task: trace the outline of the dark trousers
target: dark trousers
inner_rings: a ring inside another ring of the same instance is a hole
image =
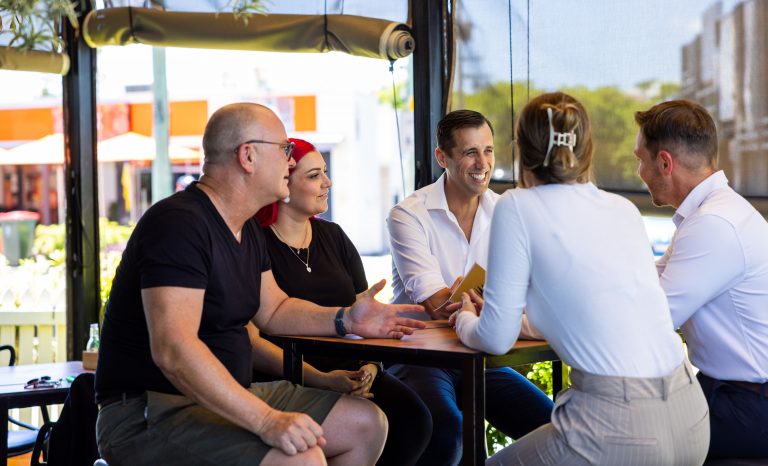
[[[711,437],[708,457],[715,458],[750,458],[763,457],[768,458],[768,399],[766,395],[768,391],[768,383],[762,385],[762,393],[757,393],[727,382],[712,378],[700,372],[697,375],[710,408],[710,425]]]
[[[397,376],[417,393],[427,405],[432,415],[433,431],[431,439],[418,464],[447,466],[458,464],[462,454],[462,414],[458,405],[461,397],[461,371],[445,369],[400,365],[390,367],[390,372]],[[490,424],[508,436],[517,439],[550,421],[553,403],[545,394],[523,376],[509,368],[486,370],[486,418]]]
[[[387,416],[389,427],[387,439],[381,456],[376,464],[380,466],[408,466],[416,464],[426,448],[432,433],[432,421],[430,413],[427,407],[417,394],[401,381],[385,371],[374,384],[371,391],[374,396],[372,400]]]

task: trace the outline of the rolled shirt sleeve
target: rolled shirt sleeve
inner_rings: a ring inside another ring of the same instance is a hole
[[[443,278],[439,261],[435,255],[431,253],[427,232],[416,217],[401,207],[396,205],[391,211],[387,222],[390,238],[392,259],[405,291],[413,303],[421,303],[447,286]]]

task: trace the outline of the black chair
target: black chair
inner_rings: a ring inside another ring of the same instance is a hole
[[[38,428],[32,425],[23,422],[13,418],[9,417],[8,421],[24,429],[18,430],[13,430],[8,432],[8,457],[18,456],[32,451],[38,434]],[[16,352],[14,347],[10,345],[1,345],[0,351],[8,351],[10,355],[9,360],[9,366],[14,366],[16,359]],[[49,422],[48,410],[43,406],[41,406],[41,412],[45,423]]]
[[[55,423],[46,423],[41,428],[32,453],[31,466],[75,466],[79,465],[88,466],[93,465],[99,458],[97,446],[95,428],[98,411],[95,401],[94,380],[94,373],[84,373],[77,376],[71,384],[69,392],[58,419]]]

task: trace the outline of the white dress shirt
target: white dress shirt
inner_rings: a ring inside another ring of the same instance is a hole
[[[439,291],[452,285],[459,275],[465,275],[476,262],[485,269],[487,264],[489,231],[493,209],[499,195],[489,189],[482,195],[475,217],[469,242],[448,206],[445,194],[446,175],[444,173],[437,181],[414,192],[391,210],[387,220],[390,238],[393,263],[393,279],[394,303],[421,303]],[[418,319],[430,319],[426,313],[420,313],[409,316]]]
[[[670,246],[664,255],[657,263],[661,284],[667,295],[674,325],[681,328],[686,339],[692,363],[710,377],[725,380],[764,382],[768,380],[768,223],[747,201],[728,186],[728,181],[723,172],[718,171],[703,181],[691,191],[676,211],[673,220],[677,227]]]
[[[471,347],[495,354],[505,353],[512,347],[520,331],[523,308],[527,306],[528,319],[543,335],[565,363],[585,372],[598,375],[634,377],[657,377],[669,374],[682,363],[684,357],[681,339],[674,331],[665,296],[659,284],[641,216],[635,207],[625,199],[598,189],[591,183],[579,184],[555,184],[507,191],[497,203],[492,222],[484,307],[479,318],[471,312],[461,312],[458,316],[456,329],[461,341]]]

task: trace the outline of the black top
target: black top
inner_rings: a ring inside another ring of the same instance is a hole
[[[261,273],[271,268],[262,230],[253,219],[245,223],[239,244],[207,196],[194,182],[185,190],[155,204],[143,215],[130,238],[115,275],[104,319],[96,381],[97,400],[101,401],[125,392],[133,393],[149,390],[175,394],[179,393],[152,361],[147,327],[141,297],[141,289],[165,286],[205,289],[201,322],[198,336],[243,387],[250,386],[252,371],[252,355],[250,342],[245,326],[258,310],[260,302]]]
[[[312,239],[308,249],[300,249],[298,253],[280,240],[269,227],[264,230],[274,276],[279,287],[289,296],[307,300],[323,306],[351,306],[356,298],[356,294],[366,290],[368,286],[361,258],[354,245],[338,224],[313,218],[310,222],[312,229]],[[361,366],[358,360],[341,362],[337,359],[306,356],[305,360],[319,369],[326,371],[345,368],[356,371]],[[307,254],[308,250],[311,273],[306,271]]]
[[[308,249],[300,249],[298,253],[280,240],[270,228],[264,228],[267,246],[272,265],[272,271],[278,285],[289,296],[310,301],[322,306],[350,306],[355,302],[356,294],[366,290],[368,286],[361,258],[355,247],[339,225],[319,219],[312,219],[310,223],[312,230],[312,239]],[[308,264],[312,273],[306,271],[307,253],[309,253]]]

